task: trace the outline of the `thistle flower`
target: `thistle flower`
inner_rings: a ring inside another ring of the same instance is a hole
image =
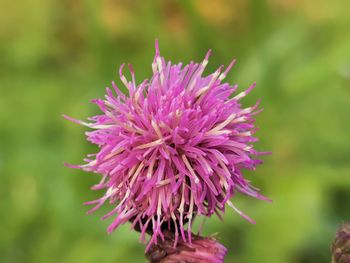
[[[349,263],[350,261],[350,223],[348,222],[349,223],[344,223],[338,230],[334,241],[331,248],[332,256],[332,263]]]
[[[173,247],[174,241],[174,234],[166,229],[164,232],[164,241],[157,244],[152,244],[149,250],[146,254],[146,256],[150,262],[165,262],[169,263],[184,262],[209,263],[220,263],[224,261],[224,258],[227,253],[227,249],[222,245],[216,241],[213,237],[202,237],[195,235],[193,235],[191,244],[187,243],[180,239],[180,240],[176,248]]]
[[[253,135],[256,130],[253,117],[257,112],[259,102],[249,108],[242,108],[240,101],[254,88],[254,84],[241,93],[231,96],[236,91],[237,86],[222,82],[234,64],[234,59],[224,71],[222,66],[209,76],[203,76],[211,51],[207,53],[202,63],[192,63],[184,66],[180,63],[175,65],[161,57],[156,41],[156,53],[152,64],[153,76],[140,84],[136,83],[134,71],[130,65],[131,81],[127,80],[123,73],[124,64],[119,71],[121,81],[128,90],[128,95],[123,94],[113,81],[113,91],[107,87],[105,98],[93,100],[103,113],[89,118],[89,123],[64,116],[69,120],[86,126],[94,130],[86,133],[88,141],[97,145],[99,149],[97,153],[88,155],[85,160],[86,164],[71,167],[99,174],[103,177],[98,184],[92,187],[93,190],[106,189],[102,198],[85,203],[94,206],[89,212],[95,211],[107,201],[114,207],[103,219],[114,216],[114,220],[108,228],[109,233],[125,222],[132,221],[132,227],[141,232],[141,240],[145,242],[145,234],[150,233],[151,237],[146,249],[164,239],[164,231],[168,230],[174,232],[174,248],[180,240],[190,244],[193,240],[191,230],[194,217],[198,215],[209,217],[215,213],[220,217],[227,204],[242,216],[254,224],[254,221],[240,211],[230,200],[237,192],[263,200],[268,200],[257,191],[243,175],[243,169],[253,170],[262,161],[255,159],[257,155],[264,154],[255,150],[251,144],[257,140]]]

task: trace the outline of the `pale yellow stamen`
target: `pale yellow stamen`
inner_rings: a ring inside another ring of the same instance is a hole
[[[141,162],[138,167],[136,171],[132,177],[130,183],[130,185],[125,195],[125,197],[122,202],[126,200],[127,196],[128,198],[131,192],[131,188],[133,185],[137,177],[141,170],[144,166],[144,164],[145,163]],[[128,177],[130,177],[133,173],[133,172],[135,169],[137,165],[135,165],[135,167],[134,165],[130,171],[129,170]]]
[[[135,132],[140,134],[144,134],[144,131],[141,129],[137,127],[134,128],[129,125],[125,123],[120,122],[119,120],[114,117],[112,113],[107,111],[105,114],[115,122],[122,127],[127,130],[131,132]]]
[[[232,124],[237,123],[244,122],[248,120],[248,118],[244,116],[243,116],[241,117],[240,117],[236,119],[235,118],[232,122]]]
[[[157,215],[159,219],[161,215],[161,195],[159,195],[158,198],[157,211]]]
[[[197,97],[200,97],[202,95],[211,88],[212,85],[215,81],[219,75],[219,71],[216,71],[213,75],[213,76],[208,85],[204,87],[197,91],[198,92],[194,95]]]
[[[199,157],[206,167],[206,168],[209,172],[210,173],[214,172],[213,171],[211,167],[205,159],[206,158],[204,158],[201,156],[199,156]]]
[[[129,83],[128,82],[124,75],[121,75],[120,78],[123,84],[128,88],[129,87]]]
[[[224,79],[225,79],[226,75],[225,73],[222,73],[219,77],[218,79],[221,81]]]
[[[159,128],[157,124],[153,119],[151,122],[151,124],[153,128],[157,134],[159,138],[163,138],[163,137]]]
[[[248,92],[246,91],[244,91],[240,93],[233,98],[235,100],[239,100],[245,96],[246,96]]]
[[[249,107],[245,109],[243,109],[240,113],[240,115],[244,115],[245,114],[250,113],[254,110],[255,106],[251,106],[253,107]]]
[[[120,153],[124,151],[124,148],[122,147],[120,148],[116,151],[109,154],[105,156],[103,160],[106,160],[114,156],[119,154]]]
[[[148,169],[147,176],[148,179],[151,178],[151,177],[153,173],[153,169],[155,161],[155,159],[153,159],[150,164]]]
[[[195,183],[198,184],[199,182],[199,180],[194,171],[187,158],[185,155],[182,155],[182,158],[186,166],[190,173],[195,179]]]
[[[178,210],[180,213],[180,215],[182,215],[184,211],[184,205],[185,201],[184,194],[185,186],[185,182],[183,182],[182,187],[182,195],[180,205],[178,209]]]
[[[190,205],[187,217],[189,219],[191,219],[193,215],[194,201],[194,193],[191,192],[190,197]]]
[[[236,118],[236,114],[234,113],[232,114],[228,117],[228,119],[223,122],[219,124],[215,127],[207,132],[206,131],[206,135],[213,135],[217,133],[219,131],[226,126]]]
[[[99,125],[89,124],[88,128],[89,127],[95,129],[105,129],[114,127],[114,125]]]
[[[171,181],[171,179],[170,178],[162,180],[157,183],[157,187],[160,187],[170,183]],[[180,176],[180,174],[178,174],[173,178],[178,179]]]
[[[138,149],[143,149],[152,147],[160,145],[163,143],[163,139],[158,139],[158,140],[148,143],[140,145],[137,147],[135,148]]]
[[[162,85],[164,82],[164,74],[162,70],[162,62],[160,57],[157,57],[156,61],[158,66],[158,68],[160,75],[160,81]]]
[[[225,189],[228,189],[229,187],[229,186],[225,177],[218,173],[218,174],[220,178],[220,182],[222,186],[224,186]],[[230,175],[230,173],[227,167],[221,159],[217,158],[218,161],[221,167],[225,171],[227,175]]]
[[[209,135],[208,136],[212,135],[216,135],[229,134],[233,132],[229,130],[220,130],[218,131],[211,131],[206,133],[205,135]]]
[[[248,151],[252,149],[254,147],[250,146],[247,146],[243,148],[243,150]]]

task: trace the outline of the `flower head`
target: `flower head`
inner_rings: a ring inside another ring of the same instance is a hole
[[[159,262],[174,263],[178,262],[213,263],[224,263],[224,258],[227,253],[227,249],[214,238],[212,237],[203,237],[196,235],[192,235],[192,241],[190,244],[180,239],[176,248],[173,247],[174,241],[174,233],[173,233],[165,229],[164,234],[164,241],[157,244],[152,244],[152,245],[146,255],[150,262]]]
[[[115,206],[103,219],[114,215],[114,220],[108,228],[109,233],[125,222],[131,221],[133,227],[141,232],[141,241],[147,232],[152,235],[148,248],[159,239],[164,239],[164,229],[172,230],[175,234],[175,245],[180,237],[183,241],[191,243],[191,227],[195,215],[210,216],[215,213],[219,216],[227,204],[249,221],[254,222],[235,207],[230,198],[236,193],[242,193],[256,198],[265,200],[242,174],[244,169],[254,170],[256,166],[262,162],[254,157],[263,153],[255,150],[252,145],[257,139],[253,137],[255,131],[253,115],[259,112],[258,104],[244,109],[239,101],[254,88],[255,83],[245,91],[232,96],[238,87],[222,82],[234,64],[235,60],[225,69],[221,67],[211,74],[202,76],[210,55],[210,50],[201,63],[192,63],[188,65],[174,64],[160,56],[158,45],[156,41],[156,54],[152,64],[153,74],[152,78],[136,85],[134,70],[130,65],[131,81],[127,80],[123,73],[123,64],[119,72],[121,80],[128,90],[128,95],[124,95],[112,81],[112,86],[115,93],[108,87],[105,98],[92,101],[99,106],[102,114],[89,118],[89,123],[65,117],[94,130],[86,133],[88,141],[98,146],[99,151],[85,158],[86,164],[72,167],[100,174],[103,179],[91,189],[105,189],[105,194],[99,199],[86,203],[94,206],[90,211],[94,211],[108,201]],[[185,223],[189,225],[185,231]]]
[[[332,257],[332,262],[337,263],[349,263],[350,261],[350,222],[346,223],[344,223],[338,230],[337,232],[336,237],[331,247]]]

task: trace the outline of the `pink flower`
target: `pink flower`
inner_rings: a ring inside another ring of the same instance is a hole
[[[350,222],[349,222],[342,224],[337,231],[335,239],[332,244],[331,248],[332,256],[332,263],[349,263],[350,261]]]
[[[152,64],[153,74],[152,78],[136,85],[134,70],[130,65],[131,82],[122,73],[124,65],[120,67],[120,78],[130,94],[124,95],[112,81],[114,93],[110,88],[106,89],[107,94],[104,99],[97,99],[93,101],[101,110],[101,115],[90,117],[88,123],[65,116],[68,119],[93,129],[87,133],[87,140],[98,146],[99,152],[89,155],[85,160],[86,164],[72,167],[99,174],[103,177],[98,184],[92,187],[93,190],[106,189],[105,193],[101,198],[85,203],[94,206],[89,212],[95,211],[107,201],[114,207],[103,219],[114,216],[114,221],[108,228],[108,232],[112,232],[120,225],[128,221],[132,221],[132,227],[141,232],[141,240],[145,241],[145,232],[151,233],[151,238],[147,248],[157,243],[159,239],[164,240],[164,229],[172,230],[175,235],[175,247],[180,236],[184,242],[192,243],[191,230],[193,220],[196,215],[209,217],[215,213],[219,216],[227,204],[249,221],[254,222],[239,210],[230,200],[237,192],[264,200],[269,200],[259,193],[242,174],[243,169],[253,170],[262,161],[255,159],[257,155],[265,153],[256,151],[251,144],[257,140],[253,135],[256,130],[253,117],[257,112],[259,102],[249,108],[242,108],[240,101],[254,88],[255,83],[245,91],[231,97],[238,87],[222,82],[234,64],[235,60],[224,70],[222,66],[213,73],[203,77],[203,72],[208,62],[210,50],[202,62],[197,64],[192,62],[188,65],[174,64],[160,56],[158,45],[156,41],[156,54]]]
[[[174,240],[174,236],[172,232],[165,230],[164,233],[165,239],[157,245],[153,244],[150,248],[146,255],[150,262],[158,262],[175,263],[179,262],[208,263],[220,263],[224,262],[224,258],[227,254],[227,250],[224,246],[219,243],[212,237],[202,237],[195,235],[193,235],[191,244],[184,242],[180,240],[176,248],[173,247]]]

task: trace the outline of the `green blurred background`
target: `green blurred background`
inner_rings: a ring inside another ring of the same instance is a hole
[[[61,113],[83,119],[99,111],[88,100],[104,96],[104,87],[117,77],[116,70],[122,62],[133,63],[139,82],[151,74],[155,38],[159,38],[162,55],[175,62],[201,61],[206,51],[212,47],[213,52],[207,73],[235,57],[239,61],[227,79],[231,83],[239,83],[241,91],[256,80],[258,86],[244,102],[247,107],[260,97],[265,110],[258,117],[260,143],[256,144],[259,150],[271,150],[273,155],[264,157],[265,164],[247,175],[266,195],[273,199],[272,204],[242,196],[236,199],[237,206],[257,221],[257,225],[251,225],[229,209],[222,224],[216,217],[206,221],[205,234],[218,234],[220,241],[230,249],[226,262],[297,263],[330,262],[329,247],[337,226],[350,218],[350,88],[350,2],[346,0],[323,1],[317,0],[215,0],[180,1],[44,0],[0,0],[0,7],[0,262],[145,262],[143,254],[144,246],[138,242],[138,236],[125,225],[110,235],[105,234],[109,221],[99,221],[100,217],[109,209],[108,205],[91,216],[84,215],[88,208],[81,203],[97,198],[101,193],[90,191],[89,187],[100,179],[97,175],[85,173],[64,167],[62,162],[79,163],[85,154],[97,151],[84,140],[84,128],[64,120]]]

